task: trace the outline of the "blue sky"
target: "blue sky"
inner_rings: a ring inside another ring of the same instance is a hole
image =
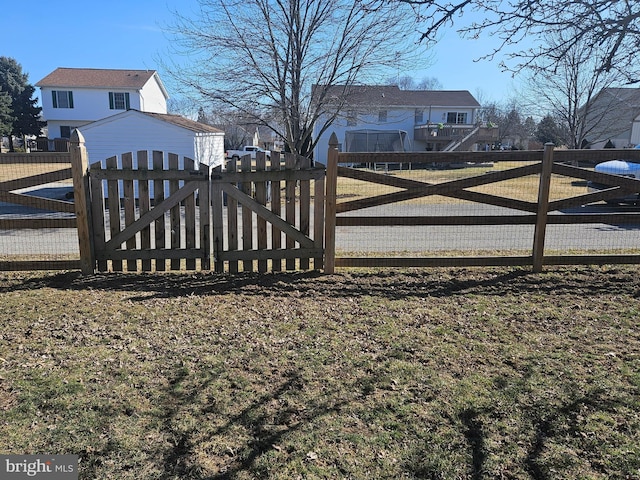
[[[164,81],[169,80],[158,64],[158,59],[167,56],[169,42],[162,28],[173,22],[175,9],[189,15],[197,9],[197,0],[113,0],[98,2],[94,0],[68,0],[64,3],[36,0],[29,3],[29,8],[3,8],[0,32],[0,55],[14,58],[29,76],[29,82],[34,84],[58,67],[138,69],[158,70]],[[517,86],[508,73],[501,73],[497,62],[473,62],[491,48],[487,41],[460,40],[453,31],[447,33],[432,53],[428,69],[402,72],[419,80],[424,77],[436,77],[447,90],[468,90],[485,101],[506,101],[513,95]],[[171,96],[171,85],[166,84]]]

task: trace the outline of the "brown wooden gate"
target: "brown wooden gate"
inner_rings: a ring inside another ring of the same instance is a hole
[[[117,156],[107,159],[104,166],[99,162],[91,165],[90,170],[92,222],[94,255],[98,270],[129,271],[152,271],[209,269],[210,249],[209,166],[202,164],[196,166],[194,161],[186,157],[182,159],[176,154],[154,151],[150,160],[146,151],[138,151],[134,159],[133,153],[124,153],[119,162]]]
[[[265,272],[269,270],[280,271],[284,268],[288,270],[312,268],[309,260],[313,259],[313,269],[323,269],[324,201],[325,167],[311,167],[309,158],[286,154],[283,162],[279,153],[273,152],[268,160],[263,152],[259,152],[254,163],[248,155],[238,162],[232,161],[227,164],[226,172],[218,171],[212,173],[213,245],[216,271],[238,272],[239,270]]]

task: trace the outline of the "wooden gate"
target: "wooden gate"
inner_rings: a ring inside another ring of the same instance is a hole
[[[196,168],[194,161],[186,157],[181,159],[177,154],[154,151],[150,160],[146,151],[138,151],[134,160],[133,153],[124,153],[119,161],[117,157],[107,159],[104,166],[99,162],[91,165],[90,170],[92,222],[94,255],[98,270],[129,271],[152,271],[209,269],[210,247],[209,166],[201,164]]]
[[[278,271],[285,269],[309,269],[312,258],[314,270],[323,268],[324,203],[325,167],[310,167],[310,159],[286,153],[282,162],[280,153],[274,152],[268,160],[263,152],[259,152],[255,161],[249,156],[243,157],[240,162],[230,161],[225,172],[217,171],[212,174],[213,244],[216,271],[238,272],[239,270],[265,272],[269,270]],[[315,183],[311,189],[311,180]]]

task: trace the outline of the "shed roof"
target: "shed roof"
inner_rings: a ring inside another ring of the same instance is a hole
[[[124,118],[141,115],[157,121],[161,121],[197,133],[210,133],[225,134],[222,130],[216,128],[178,115],[168,114],[164,114],[149,112],[143,112],[135,109],[131,109],[90,123],[80,129],[92,129],[118,120]]]
[[[223,131],[215,127],[186,118],[179,115],[154,113],[152,112],[138,112],[150,117],[158,119],[187,129],[197,133],[224,133]]]

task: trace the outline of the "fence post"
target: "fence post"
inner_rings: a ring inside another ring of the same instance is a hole
[[[553,164],[553,157],[554,145],[550,143],[545,144],[540,178],[538,200],[538,207],[534,234],[533,253],[533,270],[536,274],[542,271],[544,252],[544,248],[547,220],[549,201],[550,186]]]
[[[326,178],[325,239],[325,253],[324,272],[328,274],[333,274],[335,270],[335,239],[336,217],[337,176],[338,158],[338,140],[336,134],[332,132],[329,143],[326,173]]]
[[[77,130],[74,130],[70,139],[70,152],[74,190],[74,199],[79,245],[81,270],[84,275],[89,275],[95,273],[95,262],[93,245],[92,241],[93,237],[91,215],[91,202],[89,184],[88,155],[85,147],[83,135]]]

